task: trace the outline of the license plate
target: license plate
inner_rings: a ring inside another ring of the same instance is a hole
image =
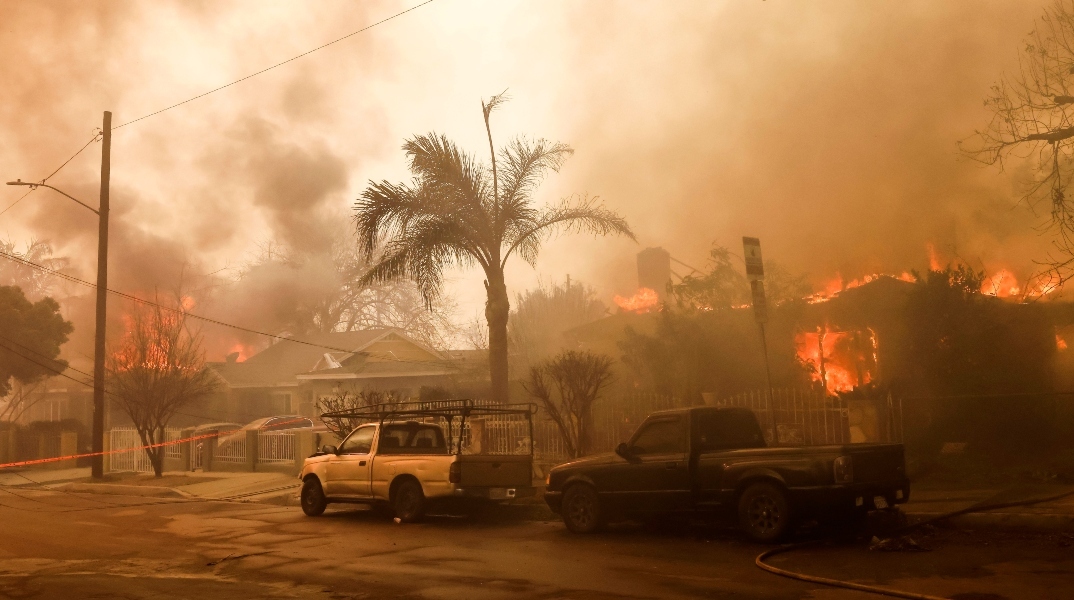
[[[886,509],[889,507],[887,500],[884,496],[874,496],[874,504],[875,508],[879,510]]]
[[[503,488],[493,488],[489,490],[489,498],[495,500],[500,500],[508,498],[507,489]]]

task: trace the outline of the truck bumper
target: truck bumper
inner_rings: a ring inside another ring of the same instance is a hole
[[[807,511],[844,510],[873,510],[887,508],[907,502],[910,496],[910,486],[908,478],[900,481],[881,483],[863,483],[840,485],[793,488],[789,490],[794,503]]]
[[[500,488],[496,487],[456,487],[453,491],[452,497],[458,498],[481,499],[495,501],[507,501],[526,497],[533,496],[535,492],[534,488],[530,487]]]
[[[545,502],[554,513],[560,514],[562,502],[562,492],[558,491],[546,491],[543,495]]]

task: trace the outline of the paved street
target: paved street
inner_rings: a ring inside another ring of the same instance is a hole
[[[248,503],[161,499],[3,487],[0,498],[0,598],[253,598],[674,598],[855,598],[872,596],[783,579],[756,569],[753,560],[762,549],[723,529],[687,527],[663,533],[636,526],[624,526],[598,536],[581,537],[568,534],[559,523],[501,517],[478,520],[437,516],[420,525],[396,525],[362,509],[332,507],[323,518],[306,518],[297,508]],[[928,552],[874,552],[861,547],[820,547],[773,558],[773,563],[784,568],[965,600],[1008,598],[1069,598],[1074,587],[1074,552],[1069,535],[988,534],[943,530],[920,540],[935,549]]]

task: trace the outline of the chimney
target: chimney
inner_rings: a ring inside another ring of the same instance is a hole
[[[647,248],[637,254],[638,275],[638,288],[646,288],[654,290],[660,299],[664,300],[667,292],[667,288],[671,280],[670,254],[661,247]]]
[[[232,364],[236,363],[238,358],[240,354],[239,352],[233,352],[225,356],[227,364]]]

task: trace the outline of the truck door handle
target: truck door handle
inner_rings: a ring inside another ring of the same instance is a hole
[[[367,462],[366,460],[362,460],[359,462],[359,466],[364,466],[368,463]]]
[[[676,469],[677,467],[677,463],[675,462],[667,462],[666,465],[666,469]]]

